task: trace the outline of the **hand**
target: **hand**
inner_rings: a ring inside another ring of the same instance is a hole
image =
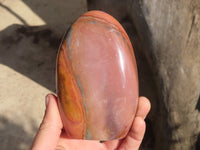
[[[125,150],[123,149],[130,150],[138,150],[144,136],[146,125],[144,120],[150,109],[150,103],[148,99],[144,97],[140,97],[139,99],[137,111],[136,115],[131,128],[129,132],[125,138],[120,140],[114,140],[101,143],[98,141],[80,140],[76,140],[68,138],[64,130],[63,129],[63,125],[60,116],[58,108],[58,104],[56,96],[50,94],[46,96],[46,109],[44,117],[40,127],[34,141],[32,146],[32,150],[87,150]]]

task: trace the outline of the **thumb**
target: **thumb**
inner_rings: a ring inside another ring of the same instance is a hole
[[[57,100],[55,96],[51,94],[48,94],[46,97],[46,109],[44,117],[39,129],[32,146],[32,150],[42,150],[46,149],[51,150],[55,150],[56,146],[60,136],[62,128],[63,127],[59,112],[57,102]]]

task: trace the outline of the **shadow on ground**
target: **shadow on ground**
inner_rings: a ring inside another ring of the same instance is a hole
[[[45,26],[32,27],[19,25],[11,25],[0,33],[0,63],[5,65],[28,77],[47,88],[54,92],[55,92],[55,76],[56,56],[59,45],[61,38],[55,35],[52,30]]]
[[[17,124],[12,121],[11,121],[3,116],[0,116],[0,137],[0,143],[1,150],[14,150],[29,149],[30,144],[31,145],[30,141],[31,142],[33,138],[33,133],[28,133],[28,132],[24,130],[23,126],[22,126],[19,124]],[[30,125],[31,123],[31,127],[30,131],[34,131],[37,129],[37,125],[35,124],[33,120],[29,119]],[[5,134],[7,136],[5,137]],[[10,142],[11,140],[12,142],[12,143]],[[4,136],[4,137],[1,137],[2,136]],[[16,134],[13,134],[14,133]]]
[[[0,31],[0,64],[7,66],[12,69],[37,83],[53,92],[56,90],[55,81],[56,58],[60,42],[64,33],[73,21],[86,10],[86,4],[85,0],[75,0],[71,1],[67,0],[57,0],[59,1],[51,0],[47,1],[43,0],[19,0],[14,2],[20,1],[24,2],[23,6],[27,6],[30,10],[31,14],[35,14],[44,21],[47,25],[39,26],[30,26],[24,16],[21,16],[8,5],[13,5],[11,0],[0,0],[0,8],[8,14],[19,20],[24,25],[13,24]],[[0,150],[19,150],[28,149],[31,144],[33,137],[37,130],[38,126],[36,123],[41,119],[34,116],[35,119],[30,119],[32,115],[37,115],[43,110],[37,110],[37,112],[27,112],[27,111],[22,104],[26,103],[28,100],[30,103],[35,99],[25,99],[21,94],[21,98],[24,103],[18,105],[14,108],[10,108],[9,103],[2,103],[6,105],[5,114],[0,111]],[[13,120],[8,117],[7,113],[10,109],[14,110],[11,112],[20,111],[22,115],[28,113],[30,116],[20,121],[13,117],[15,114],[11,115]],[[9,96],[9,92],[5,100],[0,97],[0,102],[10,101],[14,98]],[[1,14],[1,19],[8,19],[5,14]],[[28,98],[32,91],[29,93],[24,93]],[[6,80],[1,82],[6,85]],[[30,129],[24,128],[28,125]],[[24,13],[27,19],[28,14]],[[10,90],[16,90],[10,87],[9,86]],[[32,108],[38,108],[33,105]],[[15,122],[19,121],[19,124]],[[39,104],[40,106],[40,102],[38,99]],[[30,19],[31,15],[28,19]]]
[[[76,0],[72,1],[60,0],[56,1],[52,0],[46,1],[42,0],[34,0],[36,1],[28,0],[21,0],[26,5],[48,25],[42,26],[36,26],[38,27],[29,26],[25,19],[16,12],[7,6],[0,2],[0,9],[4,9],[24,24],[25,25],[18,25],[14,24],[8,27],[0,32],[0,63],[8,66],[20,73],[30,78],[45,87],[54,92],[55,92],[55,75],[56,55],[63,35],[71,23],[86,10],[86,0]]]

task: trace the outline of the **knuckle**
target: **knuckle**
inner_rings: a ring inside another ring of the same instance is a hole
[[[61,131],[62,129],[60,126],[55,123],[51,123],[47,122],[43,121],[45,122],[42,122],[39,128],[39,130],[48,130],[57,131]]]

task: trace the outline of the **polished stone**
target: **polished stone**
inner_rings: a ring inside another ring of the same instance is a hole
[[[111,16],[101,11],[90,11],[77,19],[68,31],[60,47],[57,62],[57,92],[59,100],[59,105],[62,118],[66,132],[72,138],[82,139],[103,140],[121,139],[126,135],[130,128],[136,111],[138,98],[138,83],[137,68],[132,46],[128,37],[122,26]]]

